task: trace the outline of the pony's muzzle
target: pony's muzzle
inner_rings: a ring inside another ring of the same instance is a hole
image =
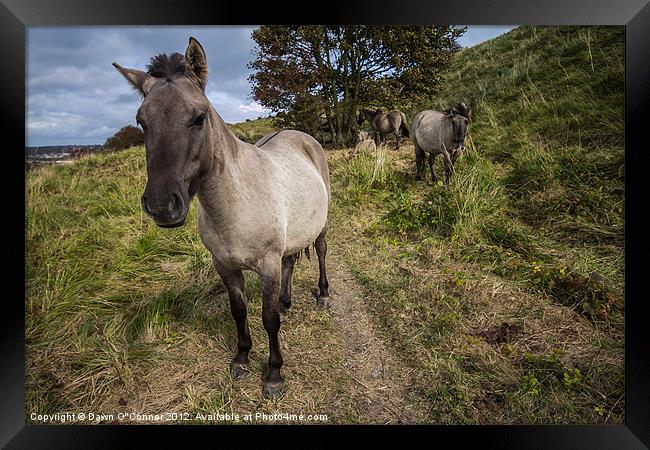
[[[158,226],[165,227],[175,227],[183,225],[187,212],[182,197],[176,193],[173,193],[169,196],[164,196],[156,201],[149,199],[145,192],[141,199],[142,207],[145,213],[152,217]]]

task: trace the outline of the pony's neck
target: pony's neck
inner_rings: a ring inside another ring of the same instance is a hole
[[[222,210],[235,204],[241,178],[242,162],[245,153],[249,152],[251,145],[244,142],[237,138],[211,105],[209,119],[212,126],[212,131],[206,143],[212,159],[210,169],[200,178],[197,193],[198,199],[203,209],[212,217],[216,219],[222,214]]]
[[[376,111],[368,110],[364,110],[364,113],[368,122],[372,123],[379,113]]]

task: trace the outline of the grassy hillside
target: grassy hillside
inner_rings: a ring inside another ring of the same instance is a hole
[[[414,181],[415,165],[412,144],[399,151],[382,150],[383,161],[367,154],[352,158],[346,150],[328,152],[332,183],[329,242],[334,302],[346,290],[357,292],[375,336],[399,364],[391,369],[410,378],[401,406],[418,410],[418,421],[445,423],[615,423],[623,422],[624,204],[623,27],[524,27],[460,53],[449,77],[449,89],[430,106],[441,108],[462,100],[470,102],[474,113],[467,147],[449,187]],[[39,168],[27,174],[26,268],[27,412],[45,413],[66,411],[203,412],[299,412],[328,414],[330,424],[380,421],[368,403],[377,376],[353,371],[349,362],[356,351],[335,313],[318,310],[310,296],[318,278],[315,261],[301,261],[296,270],[292,311],[280,329],[288,391],[280,401],[261,400],[261,384],[268,348],[261,320],[260,284],[256,276],[245,275],[253,348],[251,359],[254,373],[239,383],[230,378],[228,366],[237,345],[224,288],[196,231],[196,202],[184,227],[171,230],[158,229],[141,211],[139,199],[146,181],[144,149],[136,148],[119,153],[86,157],[70,165]],[[269,130],[250,123],[238,134],[253,141]]]
[[[457,164],[455,178],[449,187],[414,181],[415,167],[412,149],[389,153],[382,180],[369,182],[373,158],[353,160],[333,167],[337,202],[335,223],[346,222],[364,241],[348,247],[349,262],[373,295],[368,303],[401,350],[419,362],[435,420],[446,422],[492,421],[549,423],[621,421],[623,412],[624,200],[624,31],[622,27],[521,27],[499,38],[461,52],[449,77],[447,91],[428,108],[442,109],[461,100],[471,103],[474,118],[468,136],[468,151]],[[442,162],[438,161],[438,176],[443,174]]]
[[[230,128],[237,137],[245,142],[254,143],[262,137],[271,132],[279,130],[273,123],[273,118],[259,118],[261,119],[249,120],[248,121],[235,124],[229,124]]]

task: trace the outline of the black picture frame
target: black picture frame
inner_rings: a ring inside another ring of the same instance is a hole
[[[266,439],[280,438],[283,445],[292,437],[316,431],[324,437],[317,442],[322,445],[352,431],[370,431],[373,437],[383,438],[387,433],[420,434],[421,442],[439,445],[441,439],[449,439],[456,448],[473,442],[481,448],[600,449],[634,449],[650,447],[650,360],[646,345],[650,341],[643,297],[647,221],[644,209],[646,193],[643,173],[648,166],[646,128],[650,95],[650,7],[647,0],[606,1],[512,0],[487,1],[475,0],[416,1],[412,0],[363,2],[331,1],[321,4],[263,2],[227,2],[150,0],[0,0],[0,42],[3,67],[0,71],[1,102],[0,117],[5,127],[5,171],[2,202],[6,262],[3,275],[9,287],[3,297],[0,345],[2,361],[0,392],[0,444],[5,448],[106,448],[135,447],[140,439],[146,440],[148,446],[159,445],[168,446],[180,440],[200,438],[216,446],[229,434],[245,435],[260,434]],[[288,431],[286,426],[235,427],[209,426],[164,427],[160,426],[111,426],[25,425],[25,348],[24,311],[25,265],[9,263],[14,252],[24,251],[25,177],[21,170],[25,156],[25,68],[26,26],[109,25],[201,25],[286,24],[290,23],[439,24],[508,25],[528,24],[545,25],[626,25],[626,177],[625,258],[626,272],[625,425],[503,426],[474,426],[348,427],[326,426],[294,427]]]

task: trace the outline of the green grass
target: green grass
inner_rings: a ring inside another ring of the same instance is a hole
[[[250,120],[235,124],[229,124],[229,127],[238,138],[249,143],[254,143],[267,134],[279,130],[279,129],[274,123],[272,118],[258,118],[260,119]]]

